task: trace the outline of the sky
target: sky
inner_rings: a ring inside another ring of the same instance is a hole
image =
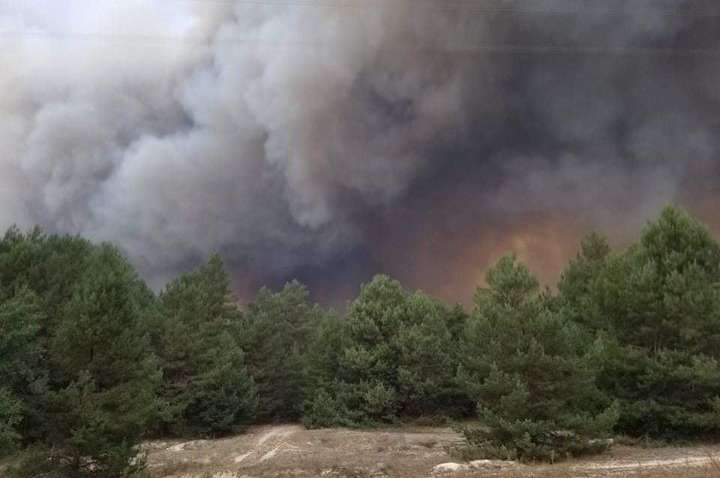
[[[171,278],[202,263],[212,250],[223,254],[241,301],[263,285],[275,287],[295,277],[307,283],[319,301],[341,304],[376,273],[385,273],[449,301],[468,302],[488,267],[504,253],[516,252],[546,284],[555,281],[583,235],[599,229],[621,248],[665,205],[673,202],[690,210],[718,232],[720,93],[720,6],[705,1],[473,0],[244,0],[0,0],[0,227],[39,225],[49,232],[70,233],[117,244],[154,288],[160,288]]]

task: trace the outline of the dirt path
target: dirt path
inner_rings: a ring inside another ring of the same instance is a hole
[[[447,447],[458,443],[460,438],[453,430],[444,428],[411,428],[365,431],[341,429],[307,430],[297,425],[253,427],[244,435],[218,440],[210,440],[152,442],[147,444],[148,464],[153,478],[282,478],[286,477],[369,478],[457,478],[488,476],[516,478],[537,477],[616,477],[621,476],[656,477],[720,477],[720,467],[716,467],[713,457],[720,457],[720,446],[645,449],[617,446],[610,452],[590,460],[576,461],[555,466],[525,466],[510,462],[480,461],[469,463],[457,463],[447,453]]]

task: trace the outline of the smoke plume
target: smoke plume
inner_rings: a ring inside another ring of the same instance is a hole
[[[77,233],[118,244],[154,286],[199,263],[212,249],[221,252],[231,268],[240,295],[296,276],[310,284],[322,300],[341,301],[373,273],[384,272],[449,299],[466,300],[489,264],[505,251],[514,250],[545,279],[553,279],[583,233],[599,228],[621,244],[668,202],[679,202],[717,227],[720,107],[720,8],[709,2],[682,0],[591,1],[587,0],[508,1],[372,0],[161,1],[0,1],[0,227],[40,225],[50,231]]]

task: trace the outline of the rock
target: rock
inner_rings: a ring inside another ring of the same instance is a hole
[[[469,471],[471,468],[471,466],[467,464],[454,463],[451,462],[439,464],[433,467],[433,473],[443,474],[446,473],[453,473],[465,471]]]
[[[212,475],[212,478],[236,478],[237,474],[233,472],[227,471],[223,471],[221,472],[217,472]]]
[[[183,451],[186,444],[184,443],[181,443],[174,445],[167,448],[168,451],[177,452]]]
[[[188,450],[194,450],[207,448],[212,446],[212,442],[208,440],[196,440],[192,441],[184,442],[173,445],[167,448],[168,451],[177,452]]]

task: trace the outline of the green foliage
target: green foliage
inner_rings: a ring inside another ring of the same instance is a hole
[[[333,313],[328,313],[323,315],[309,337],[309,347],[305,359],[305,379],[303,394],[305,398],[302,421],[309,428],[329,427],[335,425],[349,426],[354,424],[349,418],[350,412],[345,406],[347,389],[347,385],[339,379],[343,374],[342,358],[349,342],[346,332],[346,324],[343,319]]]
[[[165,432],[176,434],[213,434],[229,432],[237,425],[247,422],[254,417],[256,402],[256,389],[245,365],[245,357],[234,335],[241,315],[232,299],[229,278],[218,255],[213,255],[206,265],[171,282],[160,296],[161,316],[156,342],[156,349],[161,359],[164,376],[161,394],[165,405],[162,419]]]
[[[470,445],[494,456],[506,455],[524,459],[558,459],[577,452],[575,443],[607,434],[613,425],[609,404],[594,384],[594,370],[583,352],[583,334],[579,328],[548,308],[548,298],[540,293],[538,283],[525,266],[517,262],[514,256],[505,256],[487,273],[488,290],[478,290],[475,298],[476,308],[466,327],[458,377],[470,396],[477,400],[479,416],[487,427],[465,430],[465,435]],[[573,440],[557,440],[558,432],[570,432]]]
[[[11,442],[32,436],[32,429],[44,421],[42,410],[44,395],[46,391],[46,372],[42,365],[42,351],[38,338],[38,333],[43,317],[36,295],[26,289],[19,289],[14,296],[0,302],[0,378],[0,383],[3,387],[0,400],[0,454],[11,446]]]
[[[19,456],[14,465],[5,470],[9,478],[74,478],[78,476],[70,467],[67,458],[57,453],[51,448],[46,447],[42,445],[35,445],[22,451]]]
[[[50,341],[50,361],[57,366],[59,388],[49,393],[49,433],[45,443],[65,466],[68,475],[119,476],[135,468],[136,446],[157,412],[156,391],[160,377],[156,362],[149,350],[141,299],[143,286],[126,260],[112,246],[104,245],[94,250],[88,259],[89,267],[80,278],[72,296],[63,309],[59,324]]]
[[[309,428],[326,428],[339,425],[344,426],[350,426],[354,424],[345,417],[349,416],[349,412],[344,406],[343,402],[334,397],[324,389],[319,389],[316,394],[307,400],[304,405],[303,424]]]
[[[1,457],[15,450],[20,436],[17,431],[17,427],[22,419],[22,403],[6,388],[0,388],[0,457]]]
[[[557,294],[542,289],[533,275],[511,255],[502,259],[487,274],[488,289],[478,289],[472,314],[457,306],[451,308],[420,292],[410,293],[392,279],[381,275],[366,284],[342,316],[313,304],[306,288],[294,281],[275,293],[263,288],[243,312],[233,301],[229,277],[216,254],[202,267],[171,281],[157,298],[116,249],[71,236],[46,235],[37,229],[24,233],[12,227],[0,240],[0,454],[24,448],[22,465],[11,473],[17,477],[129,476],[143,467],[136,446],[145,433],[218,435],[253,420],[301,420],[309,427],[374,425],[408,419],[475,413],[484,425],[462,429],[468,441],[463,455],[550,461],[604,449],[610,431],[663,439],[720,437],[720,245],[703,225],[678,208],[666,208],[657,220],[645,228],[638,244],[614,253],[602,236],[590,234],[559,280]]]
[[[329,322],[322,328],[323,332],[316,340],[315,353],[311,355],[312,375],[321,377],[306,404],[306,421],[313,425],[328,425],[332,423],[346,423],[362,424],[393,421],[400,417],[417,416],[454,405],[458,395],[453,383],[454,358],[454,343],[449,320],[451,313],[438,302],[421,293],[409,294],[395,281],[383,276],[378,276],[361,289],[360,297],[352,303],[345,323]],[[454,320],[461,320],[455,310]]]
[[[453,351],[456,350],[448,319],[449,313],[439,302],[422,293],[414,293],[407,298],[407,319],[393,340],[398,353],[397,372],[397,392],[400,397],[401,415],[418,416],[428,414],[450,406],[452,401],[456,399],[457,392],[454,386],[453,375],[456,363]]]
[[[609,440],[592,439],[568,430],[556,430],[556,423],[527,419],[508,419],[487,409],[480,409],[479,417],[485,426],[479,427],[465,427],[460,429],[469,445],[454,451],[465,459],[472,459],[480,456],[490,459],[558,462],[568,458],[604,452],[609,446]],[[594,421],[601,429],[608,430],[617,418],[616,410],[613,407]]]
[[[553,304],[557,306],[566,318],[591,329],[599,329],[606,325],[605,316],[593,300],[592,291],[599,276],[606,266],[611,256],[611,250],[606,238],[596,233],[592,233],[583,239],[580,246],[580,252],[575,259],[571,260],[560,278],[558,285],[558,295]]]
[[[85,273],[93,246],[89,241],[76,236],[46,235],[36,228],[23,235],[17,228],[10,228],[0,242],[0,291],[3,299],[13,295],[17,289],[26,288],[35,293],[42,304],[45,312],[45,321],[42,325],[43,333],[53,328],[60,317],[64,304],[69,300],[80,277]]]
[[[319,307],[311,303],[308,290],[296,280],[285,285],[281,291],[274,293],[265,288],[261,289],[253,302],[247,307],[238,335],[247,353],[249,368],[258,388],[258,419],[262,421],[276,420],[287,421],[297,420],[302,416],[305,386],[304,364],[313,327],[316,327],[323,313]]]
[[[8,230],[0,241],[0,320],[14,331],[4,338],[0,337],[0,348],[9,347],[9,351],[3,357],[0,374],[9,373],[14,376],[11,387],[23,405],[22,420],[16,427],[24,442],[31,442],[45,438],[47,433],[49,397],[47,391],[62,386],[52,364],[48,363],[47,356],[48,342],[61,319],[64,306],[72,296],[79,279],[88,267],[88,259],[93,247],[87,240],[72,236],[46,235],[36,228],[24,234],[15,227]]]
[[[560,301],[570,316],[587,325],[604,343],[596,360],[602,366],[598,380],[603,389],[620,401],[621,409],[618,430],[629,435],[647,435],[657,438],[687,438],[703,436],[720,436],[714,399],[720,396],[718,359],[720,355],[720,246],[704,226],[679,209],[667,207],[657,221],[645,227],[640,242],[621,254],[609,255],[597,263],[584,281],[568,281],[560,289]],[[577,264],[571,264],[566,277],[572,277]]]

